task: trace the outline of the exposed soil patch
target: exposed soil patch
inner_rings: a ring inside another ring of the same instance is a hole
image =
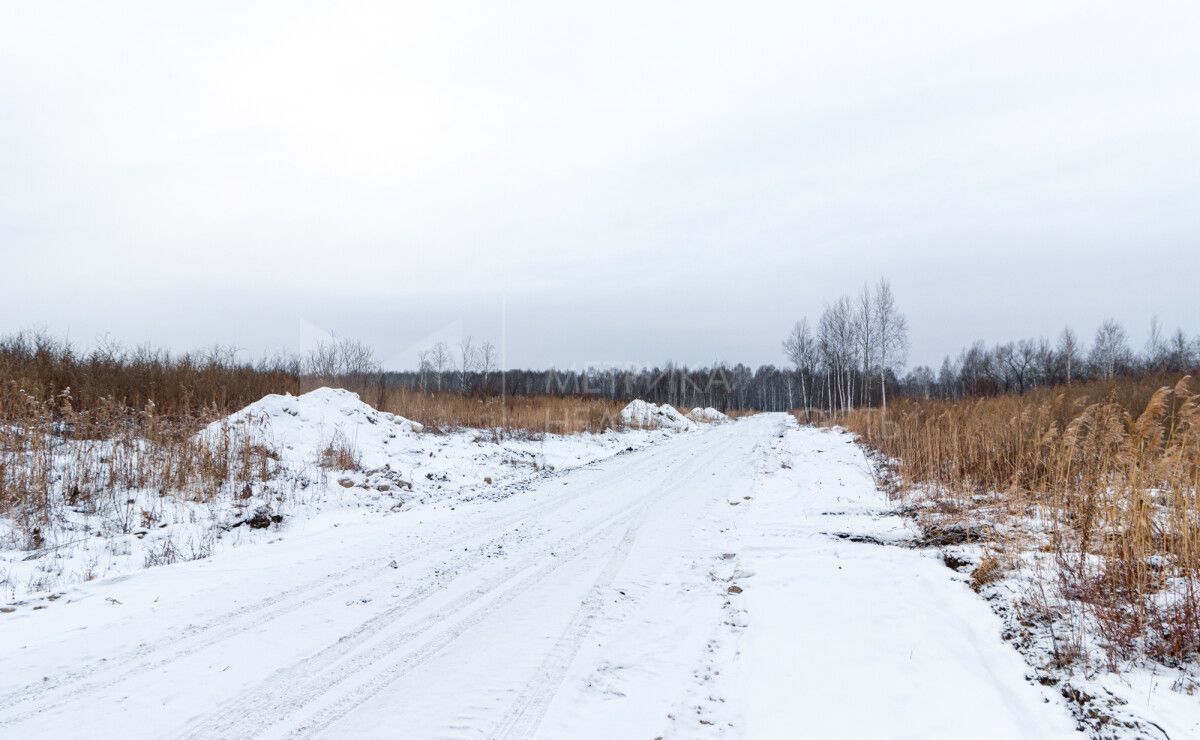
[[[890,545],[899,545],[908,543],[902,541],[892,542],[887,542],[875,536],[843,532],[834,532],[832,533],[824,533],[830,536],[843,540],[856,543],[870,544],[883,546]]]
[[[945,565],[952,570],[959,572],[975,564],[971,560],[964,558],[952,552],[947,551],[942,554],[942,558]]]
[[[921,523],[922,536],[913,544],[918,547],[943,547],[977,543],[990,539],[992,529],[978,525]]]

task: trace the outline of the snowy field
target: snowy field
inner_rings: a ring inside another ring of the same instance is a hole
[[[665,429],[642,429],[596,434],[517,436],[476,429],[438,432],[406,419],[376,410],[347,390],[322,388],[300,396],[270,395],[223,420],[211,424],[199,435],[211,445],[240,447],[244,441],[270,451],[271,479],[233,485],[211,500],[194,501],[179,493],[163,495],[152,488],[112,490],[98,497],[100,504],[72,506],[60,483],[52,521],[40,526],[45,547],[27,550],[15,524],[0,517],[0,601],[18,609],[44,606],[50,599],[69,598],[72,588],[84,582],[124,575],[148,566],[199,559],[240,545],[274,541],[283,527],[291,535],[365,517],[371,519],[418,508],[459,506],[466,501],[512,495],[522,485],[645,446],[671,436]],[[102,441],[72,445],[94,447],[88,454],[59,454],[55,471],[60,480],[70,480],[81,459],[102,465],[111,452]],[[322,465],[323,452],[332,446],[353,452],[354,470]]]
[[[394,418],[366,423],[387,433],[362,449],[363,470],[337,488],[355,494],[355,506],[335,506],[319,495],[308,510],[208,557],[65,586],[53,600],[35,593],[0,619],[0,737],[27,738],[822,738],[1081,738],[1059,692],[1038,683],[1020,655],[1001,639],[1002,621],[934,551],[892,546],[916,535],[876,489],[870,465],[848,435],[800,427],[786,414],[762,414],[728,423],[678,423],[678,431],[647,430],[560,441],[484,442],[467,432],[438,438],[416,433]],[[1152,712],[1160,697],[1172,710],[1156,719],[1171,738],[1200,737],[1200,710],[1163,686],[1151,686],[1142,703]],[[289,431],[299,461],[326,439],[330,418],[322,417],[320,435]],[[381,482],[392,469],[414,488]],[[489,484],[478,479],[488,465],[499,471]],[[536,465],[513,464],[532,454]]]

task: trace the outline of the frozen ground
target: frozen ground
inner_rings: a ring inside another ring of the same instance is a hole
[[[281,528],[274,524],[262,529],[242,525],[259,514],[278,517],[289,536],[342,521],[421,508],[455,507],[466,501],[507,496],[526,484],[672,437],[668,430],[644,429],[598,434],[516,436],[475,429],[420,433],[421,424],[373,409],[348,390],[322,388],[300,396],[270,395],[202,431],[201,437],[218,446],[224,434],[237,448],[244,436],[276,454],[270,481],[228,485],[217,497],[201,502],[190,500],[184,491],[165,495],[153,489],[117,489],[100,496],[100,505],[72,506],[58,486],[52,522],[42,525],[44,548],[24,550],[22,535],[12,521],[0,518],[0,603],[31,608],[46,604],[48,598],[66,598],[79,583],[128,574],[147,566],[202,558],[237,546],[276,540]],[[359,464],[354,471],[322,467],[322,452],[331,445],[351,451]],[[55,472],[65,480],[80,456],[59,453]],[[100,448],[91,458],[109,456],[104,443],[82,443]]]
[[[1010,738],[1075,737],[1074,724],[1055,691],[1029,681],[1023,659],[1001,639],[1001,620],[933,553],[863,542],[908,538],[908,522],[890,514],[860,450],[845,435],[799,428],[789,416],[766,414],[667,436],[654,445],[541,478],[512,483],[511,495],[478,496],[472,490],[386,515],[337,511],[206,558],[79,585],[55,601],[0,616],[0,737],[41,738],[647,738]]]

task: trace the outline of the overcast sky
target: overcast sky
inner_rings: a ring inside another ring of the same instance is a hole
[[[366,339],[394,366],[410,365],[416,346],[463,332],[504,343],[508,366],[728,361],[782,363],[778,344],[794,320],[885,275],[911,324],[911,363],[935,363],[967,342],[1055,334],[1068,323],[1087,336],[1104,317],[1117,317],[1140,343],[1152,317],[1200,333],[1200,5],[1195,2],[624,3],[164,2],[39,2],[7,6],[0,30],[0,333],[41,326],[85,345],[101,334],[183,350],[221,341],[248,349],[302,348],[327,331]]]

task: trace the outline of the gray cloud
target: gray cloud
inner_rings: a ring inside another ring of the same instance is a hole
[[[835,6],[632,3],[571,7],[558,2],[512,5],[216,3],[195,10],[148,2],[24,4],[0,29],[0,331],[43,326],[85,342],[101,333],[183,349],[221,340],[251,349],[303,345],[324,329],[365,337],[394,359],[450,326],[498,341],[504,325],[510,365],[577,365],[592,361],[779,361],[778,342],[793,320],[881,275],[890,277],[912,326],[913,362],[932,362],[970,340],[1052,334],[1068,322],[1086,334],[1107,315],[1122,319],[1138,337],[1153,316],[1200,332],[1196,277],[1200,262],[1200,96],[1195,95],[1200,11],[1188,2],[1135,8],[1117,3],[845,3]]]

